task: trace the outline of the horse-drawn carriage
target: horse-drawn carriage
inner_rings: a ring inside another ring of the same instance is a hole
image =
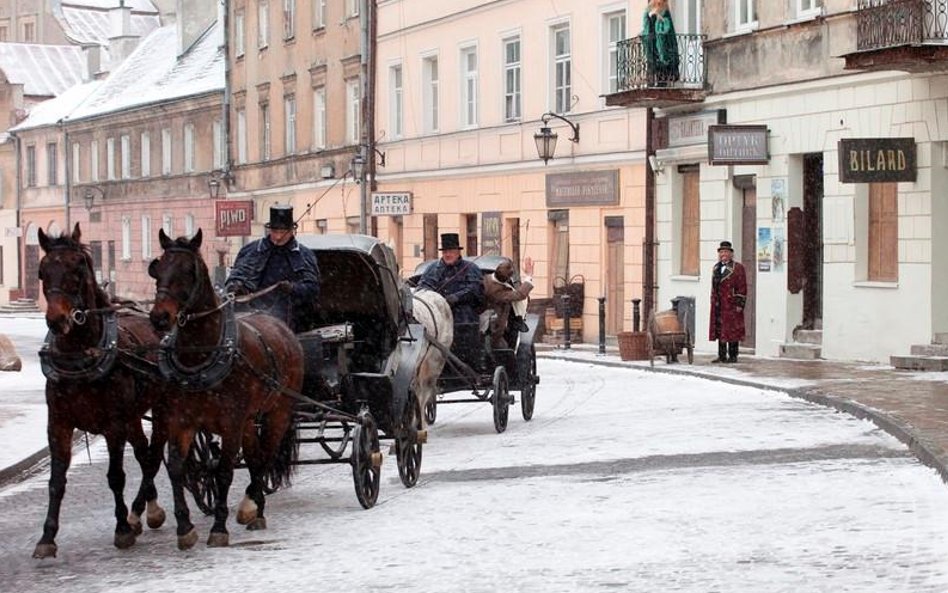
[[[456,403],[487,402],[492,405],[494,426],[497,433],[505,432],[508,422],[510,404],[516,402],[510,391],[520,392],[521,414],[526,422],[532,418],[535,406],[536,386],[539,382],[534,341],[539,319],[536,314],[528,314],[523,317],[527,328],[525,333],[511,323],[504,331],[505,342],[510,347],[502,348],[493,346],[485,324],[454,324],[455,336],[449,351],[435,343],[434,346],[443,350],[445,365],[437,383],[440,392],[436,398],[428,398],[424,412],[428,423],[435,423],[438,404]],[[480,256],[466,260],[478,266],[483,276],[492,274],[504,259],[499,256]],[[428,260],[418,265],[409,280],[409,284],[417,284],[423,273],[438,260]],[[474,397],[448,395],[468,389]]]

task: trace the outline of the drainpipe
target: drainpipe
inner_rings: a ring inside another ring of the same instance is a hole
[[[360,217],[359,226],[361,234],[368,234],[369,230],[367,225],[368,215],[368,189],[366,181],[369,177],[370,169],[369,163],[374,160],[375,156],[368,148],[370,142],[368,132],[369,96],[369,65],[370,41],[369,6],[372,0],[360,0],[360,74],[361,116],[362,122],[359,141],[358,152],[363,156],[364,164],[361,179],[357,180],[360,184]]]
[[[222,24],[223,46],[225,58],[225,82],[222,108],[223,144],[224,156],[222,181],[230,190],[232,162],[232,155],[230,143],[231,135],[230,115],[231,93],[231,72],[229,51],[230,47],[229,40],[229,2],[221,2],[223,7],[219,14]]]
[[[71,185],[71,162],[69,150],[69,133],[65,126],[65,118],[62,118],[56,123],[62,132],[64,140],[64,156],[65,163],[64,167],[65,179],[65,194],[64,198],[65,214],[65,223],[64,232],[67,233],[71,232],[71,212],[70,207]]]
[[[643,252],[644,269],[643,274],[643,291],[644,311],[647,320],[653,310],[655,293],[655,174],[649,163],[649,158],[655,154],[654,147],[653,131],[654,115],[653,108],[649,107],[646,110],[646,151],[645,174],[645,226]]]
[[[22,227],[21,204],[22,167],[21,156],[21,139],[16,133],[11,131],[10,134],[14,141],[16,174],[15,177],[15,198],[16,226],[19,230],[18,245],[18,289],[25,298],[25,268],[24,264],[25,256],[25,232]]]
[[[377,166],[376,155],[375,124],[377,57],[377,15],[376,0],[367,0],[368,16],[367,36],[368,52],[366,114],[367,151],[368,155],[367,169],[370,175],[369,198],[371,197],[371,192],[377,190],[376,173]],[[370,217],[369,222],[369,235],[378,236],[378,222],[376,217]]]

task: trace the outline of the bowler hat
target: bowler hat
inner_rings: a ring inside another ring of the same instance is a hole
[[[728,241],[722,241],[719,246],[718,250],[719,252],[723,250],[731,251],[732,252],[734,251],[732,245],[732,243]]]
[[[459,234],[455,233],[446,233],[441,235],[441,246],[439,250],[443,251],[447,250],[462,249],[459,238]]]
[[[293,207],[289,205],[282,205],[278,204],[270,207],[270,217],[269,222],[265,224],[265,228],[279,230],[294,230],[298,227],[294,221],[293,212]]]

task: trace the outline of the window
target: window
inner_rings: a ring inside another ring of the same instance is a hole
[[[219,119],[215,119],[212,125],[213,145],[213,169],[220,169],[223,167],[224,159],[224,142],[222,121]]]
[[[569,24],[555,26],[552,30],[553,58],[553,110],[557,113],[568,113],[571,106],[571,53]]]
[[[121,220],[121,235],[122,239],[121,248],[121,257],[123,261],[127,261],[131,260],[131,235],[132,231],[131,226],[131,218],[128,216],[123,216]]]
[[[184,224],[184,230],[185,236],[190,238],[194,236],[195,230],[195,219],[193,214],[189,213],[185,215]]]
[[[868,268],[868,281],[894,282],[898,280],[898,183],[869,183]]]
[[[36,149],[34,145],[28,145],[26,148],[26,181],[27,187],[36,187],[37,183],[36,164]]]
[[[314,124],[313,135],[313,140],[314,148],[318,150],[324,149],[326,145],[326,95],[324,86],[314,90],[314,98],[313,103],[314,113],[313,120]]]
[[[54,186],[58,184],[58,144],[55,142],[51,142],[46,144],[47,168],[47,185]]]
[[[194,125],[189,123],[184,126],[183,134],[184,136],[184,172],[189,173],[195,171],[195,148]]]
[[[90,145],[90,180],[94,182],[99,181],[99,164],[98,141],[93,140]]]
[[[604,88],[606,93],[616,93],[618,89],[618,43],[626,38],[626,11],[619,11],[604,15],[604,39],[605,43],[604,54],[605,63],[604,70],[606,77]]]
[[[245,164],[247,161],[247,130],[246,109],[241,109],[237,111],[236,121],[237,162],[239,164]]]
[[[267,162],[271,156],[271,148],[270,143],[271,137],[269,103],[259,103],[260,115],[260,159]]]
[[[682,181],[680,222],[681,242],[680,240],[679,274],[689,276],[700,276],[700,213],[699,170],[696,168],[692,170],[682,171]]]
[[[803,18],[813,16],[817,16],[822,13],[823,0],[796,0],[797,6],[797,16]]]
[[[234,27],[234,41],[235,57],[240,58],[245,54],[245,17],[243,12],[238,12],[235,14]]]
[[[284,40],[294,39],[295,35],[295,8],[296,0],[283,0],[283,36]]]
[[[503,40],[504,70],[504,122],[512,122],[519,121],[521,117],[521,43],[519,37]]]
[[[360,120],[361,116],[360,86],[358,79],[353,79],[346,82],[347,94],[346,119],[347,139],[348,144],[358,144],[361,136]]]
[[[472,127],[478,124],[477,105],[477,86],[478,80],[477,47],[472,47],[462,48],[460,57],[462,86],[461,91],[461,109],[462,119],[461,123],[463,127]]]
[[[150,142],[150,136],[149,132],[142,132],[140,138],[140,169],[142,177],[149,177],[151,174],[151,156],[150,151],[151,147]]]
[[[121,135],[121,175],[122,179],[127,179],[131,178],[131,154],[130,135]]]
[[[115,140],[113,136],[107,139],[106,151],[107,151],[106,157],[107,159],[106,166],[107,180],[116,180],[115,159]]]
[[[79,183],[81,178],[80,173],[80,166],[81,162],[80,153],[80,145],[77,141],[72,144],[72,175],[71,175],[73,183]]]
[[[424,59],[423,64],[423,82],[424,86],[423,91],[424,127],[426,133],[433,133],[438,131],[439,127],[439,78],[438,59],[435,55]]]
[[[168,237],[174,238],[175,236],[173,233],[173,216],[169,213],[164,213],[162,216],[162,229]]]
[[[312,29],[318,29],[326,27],[326,0],[313,0],[313,22]]]
[[[757,21],[756,7],[755,4],[756,0],[735,0],[735,17],[736,29],[739,31],[752,29],[756,27]]]
[[[141,215],[141,253],[142,259],[147,261],[152,258],[151,237],[151,217],[148,215]]]
[[[285,120],[284,124],[285,132],[285,154],[289,155],[296,152],[296,101],[294,95],[289,95],[284,97],[284,114]]]
[[[161,132],[162,165],[162,175],[170,175],[172,172],[172,141],[171,130],[168,128],[164,128]]]
[[[35,23],[29,22],[23,23],[23,43],[33,43],[35,40]]]
[[[360,4],[361,0],[347,0],[347,13],[350,18],[359,16],[360,12]]]
[[[398,65],[390,67],[390,131],[393,138],[400,138],[403,134],[403,100],[402,69],[402,65]]]
[[[268,46],[269,31],[268,14],[268,2],[261,2],[258,6],[258,26],[257,43],[258,49],[262,49]]]

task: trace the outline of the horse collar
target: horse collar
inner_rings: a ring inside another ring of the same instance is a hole
[[[180,326],[176,325],[169,334],[162,338],[158,351],[158,366],[162,376],[166,380],[175,382],[182,388],[189,391],[200,391],[212,388],[228,376],[232,369],[238,345],[238,327],[233,303],[230,299],[222,309],[223,315],[220,340],[207,359],[201,364],[194,366],[184,365],[179,359],[177,349],[177,340]]]
[[[44,343],[39,352],[42,372],[50,380],[56,382],[65,380],[82,381],[95,381],[105,376],[112,370],[118,353],[118,329],[117,316],[114,310],[103,314],[103,330],[98,346],[93,350],[97,355],[91,356],[84,354],[77,357],[55,350],[55,336],[52,332],[48,332]]]

